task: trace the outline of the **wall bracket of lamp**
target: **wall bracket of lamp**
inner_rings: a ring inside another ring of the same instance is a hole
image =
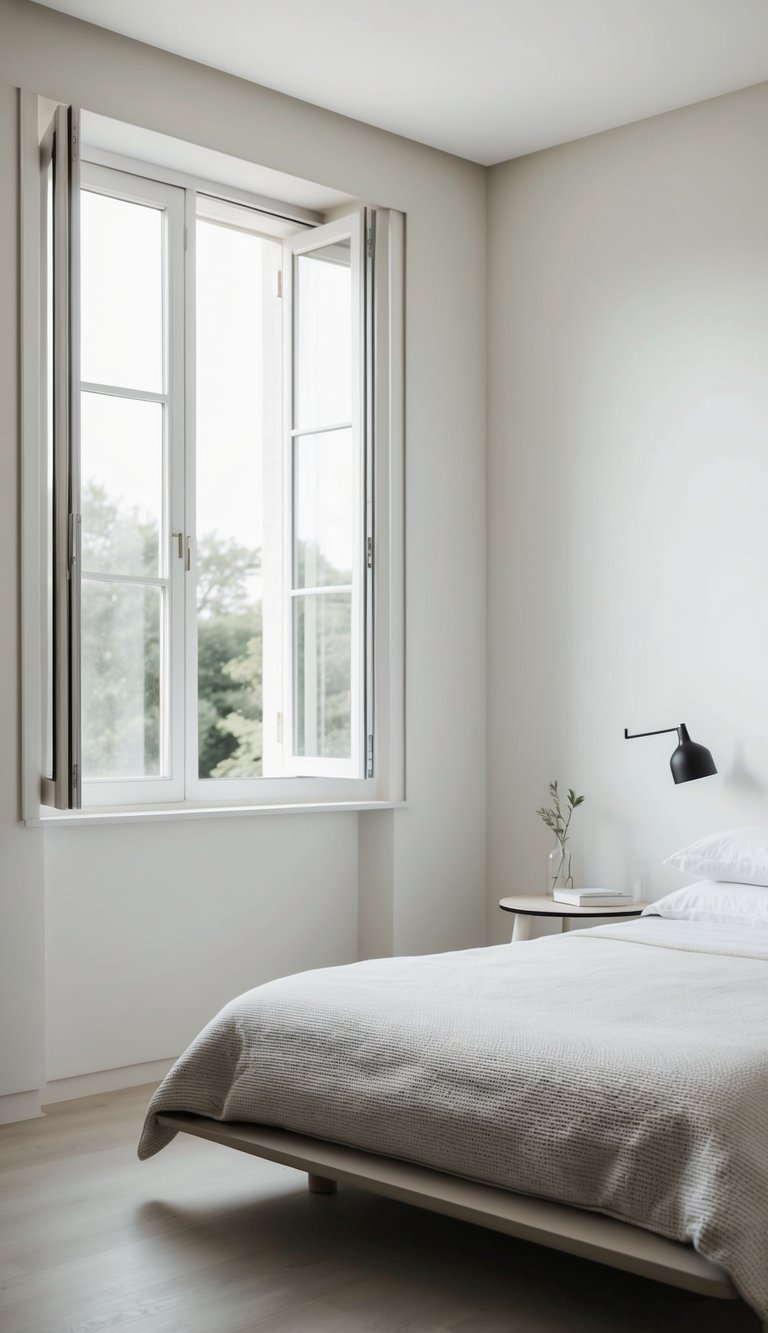
[[[685,723],[677,726],[643,733],[630,734],[628,729],[624,728],[624,738],[628,740],[661,734],[676,732],[678,736],[678,744],[670,759],[670,766],[675,784],[691,781],[716,774],[717,770],[711,753],[706,747],[691,741]]]

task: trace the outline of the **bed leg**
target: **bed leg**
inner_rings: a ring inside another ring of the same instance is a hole
[[[337,1182],[331,1179],[316,1174],[308,1173],[308,1188],[310,1193],[327,1195],[336,1193],[337,1189]]]

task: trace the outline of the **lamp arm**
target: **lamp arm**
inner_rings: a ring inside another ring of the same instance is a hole
[[[680,732],[682,724],[679,726],[642,733],[638,733],[630,734],[627,728],[624,729],[624,739],[632,739],[661,734],[665,734],[673,732]]]

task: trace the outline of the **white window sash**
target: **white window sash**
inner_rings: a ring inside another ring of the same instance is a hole
[[[366,476],[366,422],[365,343],[366,275],[364,258],[365,210],[360,209],[284,242],[283,286],[285,311],[284,364],[284,498],[283,615],[284,619],[283,734],[282,772],[287,776],[335,779],[364,779],[366,775],[365,732],[365,545],[367,534]],[[351,741],[349,758],[339,759],[296,754],[297,727],[294,704],[295,650],[293,603],[299,598],[333,596],[334,586],[311,593],[293,587],[294,514],[295,484],[294,466],[296,441],[305,434],[324,434],[335,427],[348,428],[352,431],[354,467],[354,524],[351,596]],[[352,387],[351,422],[318,424],[318,430],[295,426],[294,415],[296,364],[297,318],[293,275],[296,258],[348,238],[350,242]]]
[[[161,629],[161,687],[162,713],[161,758],[162,776],[86,780],[83,784],[83,805],[88,808],[160,804],[184,800],[184,585],[187,560],[184,483],[184,192],[178,188],[105,167],[83,163],[81,185],[89,190],[157,209],[164,215],[164,340],[164,382],[161,394],[104,385],[81,385],[85,389],[143,401],[160,402],[163,407],[163,495],[161,533],[161,575],[156,579],[137,577],[130,582],[135,586],[162,586],[164,590]]]

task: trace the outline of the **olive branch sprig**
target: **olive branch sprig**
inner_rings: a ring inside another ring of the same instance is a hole
[[[584,796],[576,796],[573,789],[568,789],[566,801],[566,810],[563,809],[557,781],[549,782],[549,791],[552,802],[551,807],[543,807],[537,810],[537,814],[554,833],[563,851],[568,838],[569,829],[574,810],[586,800]]]

